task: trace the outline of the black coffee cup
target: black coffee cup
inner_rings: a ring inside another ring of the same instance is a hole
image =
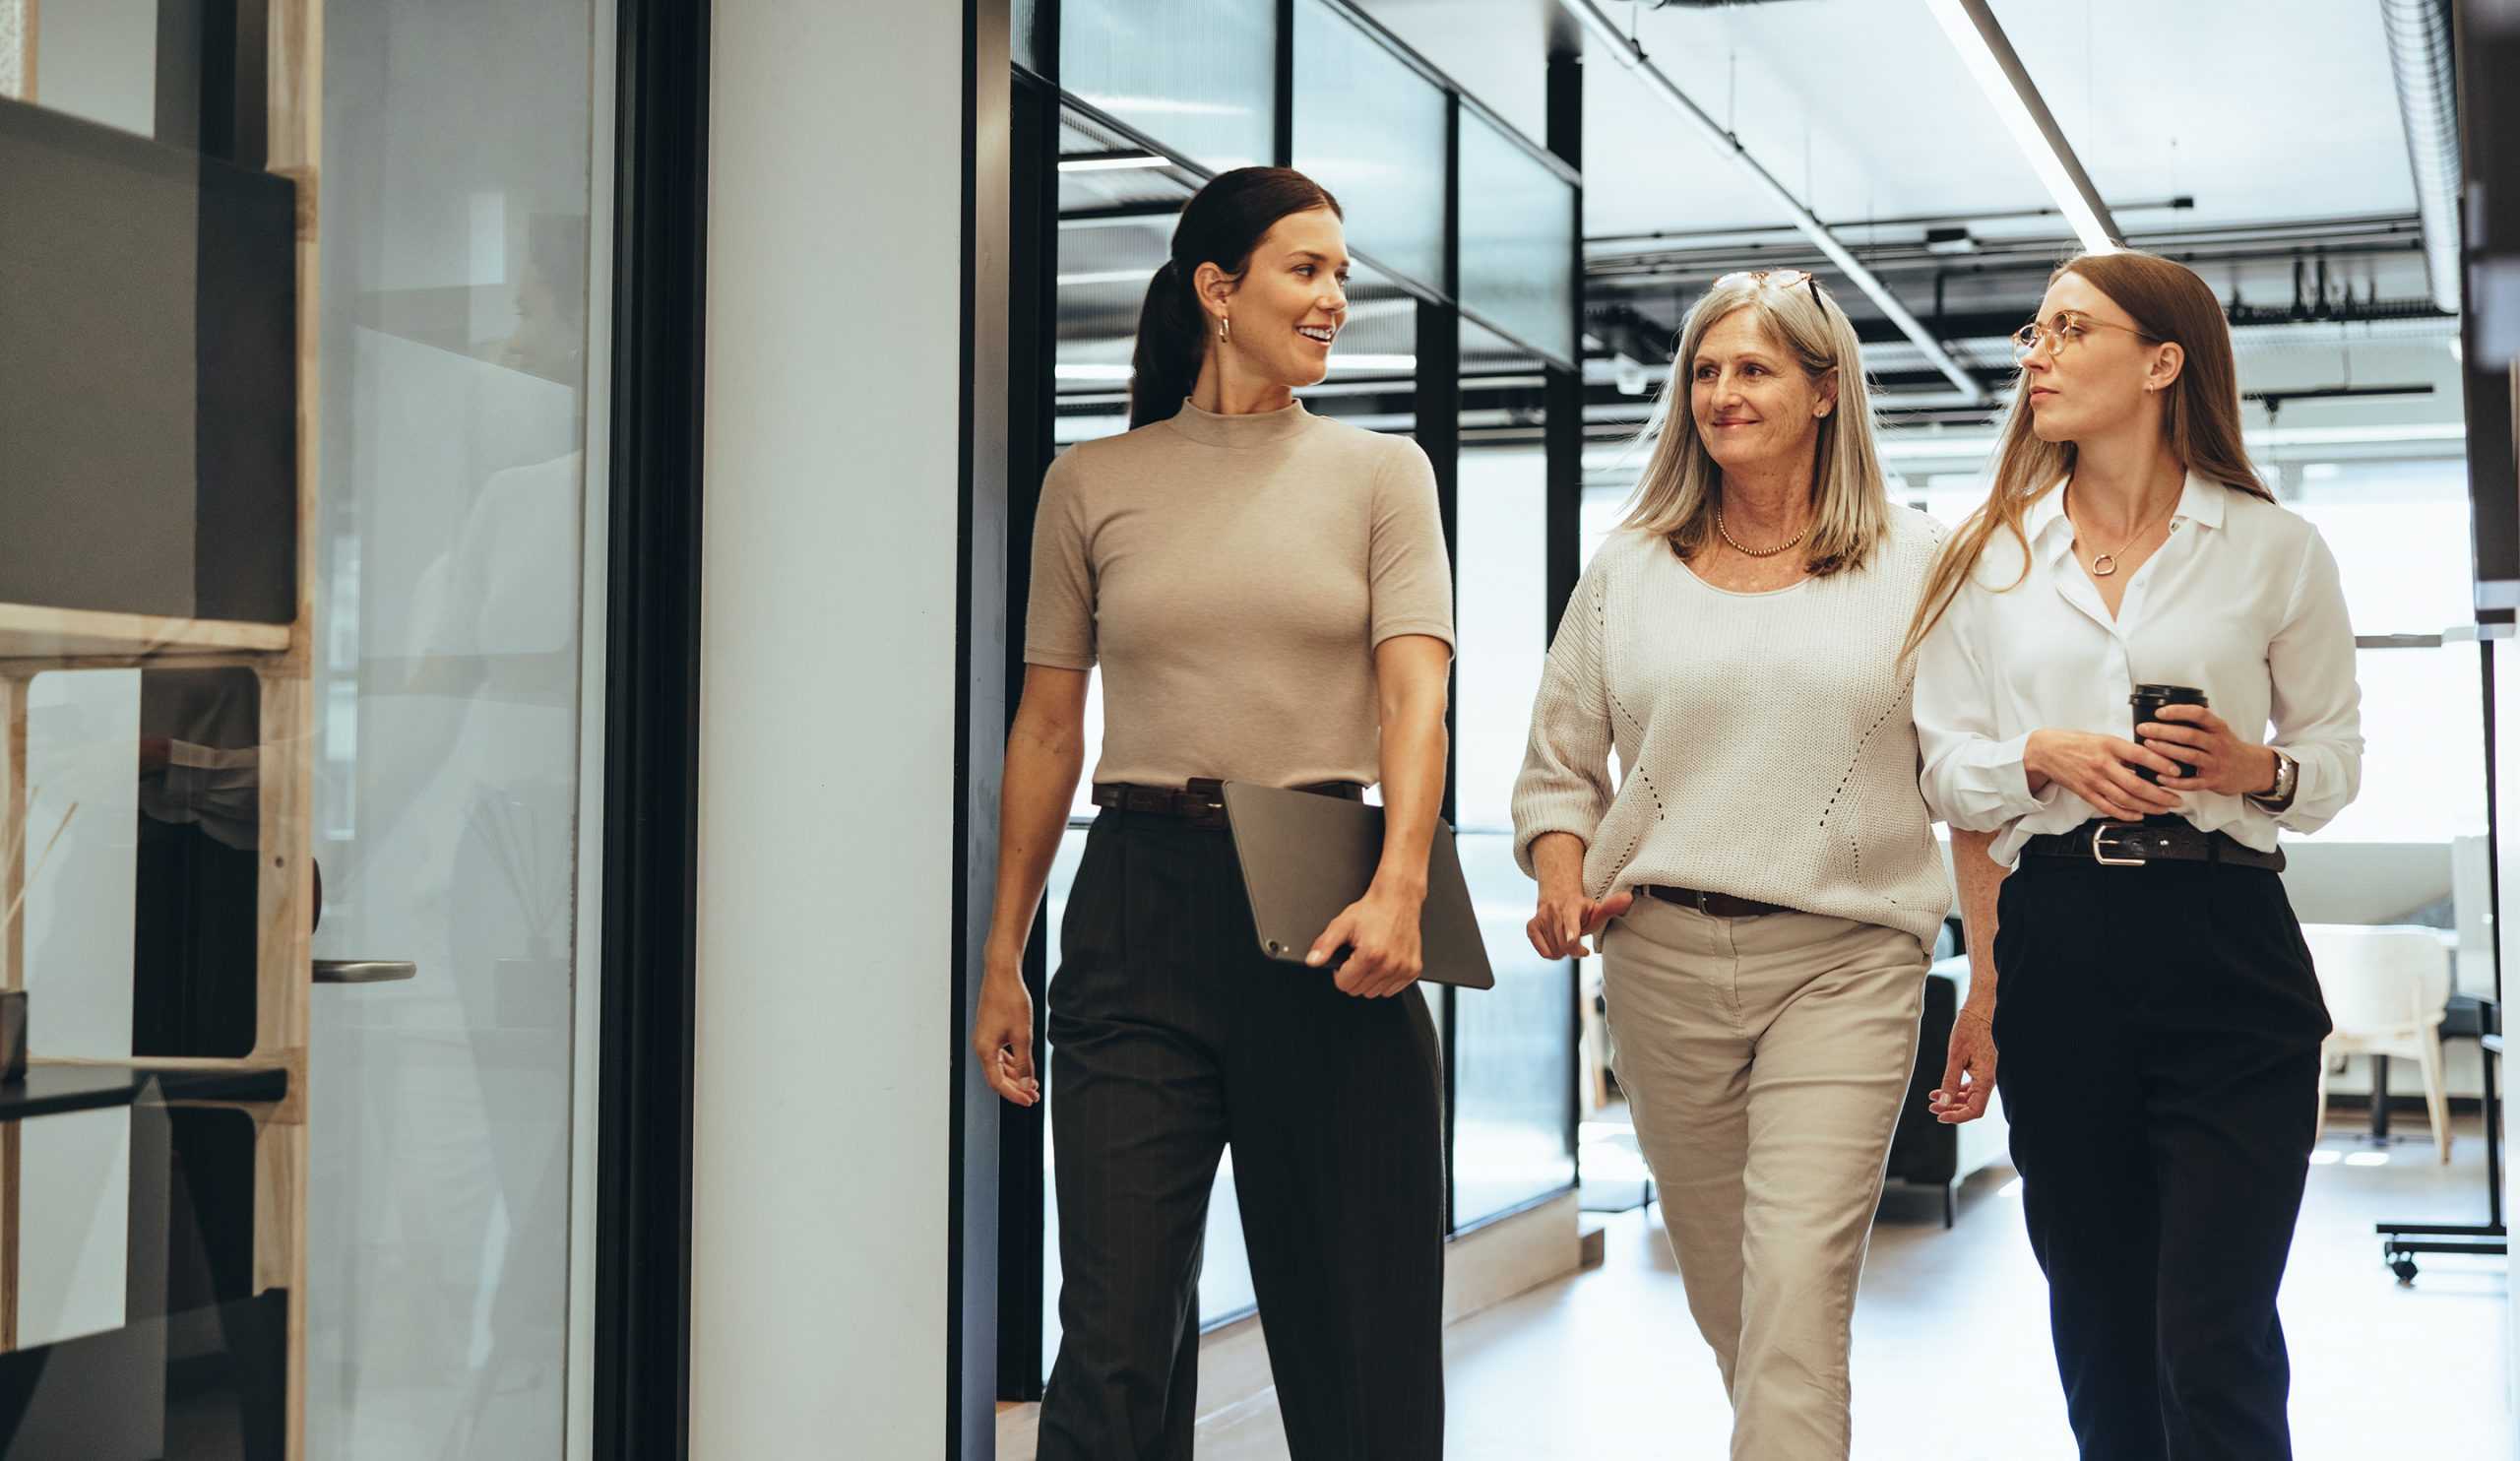
[[[2149,683],[2136,685],[2130,700],[2136,741],[2140,745],[2144,738],[2139,728],[2146,723],[2161,723],[2160,711],[2167,706],[2184,704],[2205,707],[2210,703],[2204,692],[2195,687],[2172,684]],[[2137,767],[2137,775],[2147,782],[2158,784],[2159,774],[2146,767]],[[2181,760],[2174,754],[2171,759]],[[2182,760],[2181,766],[2190,764]]]

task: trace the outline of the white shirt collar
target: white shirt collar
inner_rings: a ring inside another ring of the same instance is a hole
[[[2025,517],[2025,531],[2032,544],[2042,547],[2050,561],[2064,549],[2073,532],[2065,517],[2065,495],[2063,481],[2035,502]],[[2184,480],[2180,500],[2172,518],[2191,521],[2203,528],[2220,529],[2224,523],[2227,498],[2230,488],[2190,471]],[[2050,533],[2060,534],[2051,541],[2048,539]]]

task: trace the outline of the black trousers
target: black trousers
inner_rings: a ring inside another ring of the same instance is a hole
[[[2033,1247],[2050,1285],[2051,1332],[2071,1424],[2085,1461],[2279,1461],[2292,1455],[2287,1419],[2289,1362],[2276,1302],[2314,1144],[2318,1045],[2331,1027],[2298,924],[2277,873],[2192,861],[2123,867],[2026,856],[2001,887],[1996,944],[1998,1077]]]
[[[1094,825],[1064,919],[1061,964],[1049,987],[1050,1102],[1060,1231],[1062,1340],[1040,1412],[1040,1461],[1171,1461],[1192,1456],[1199,1328],[1196,1289],[1212,1185],[1223,1148],[1231,1144],[1245,1240],[1287,1436],[1293,1461],[1431,1461],[1442,1453],[1443,1169],[1440,1142],[1440,1051],[1422,995],[1361,1001],[1336,990],[1329,975],[1262,956],[1228,838],[1158,815],[1104,811]]]

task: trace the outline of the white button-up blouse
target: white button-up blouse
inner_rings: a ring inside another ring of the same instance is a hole
[[[2011,866],[2029,836],[2073,830],[2099,813],[2059,783],[2032,794],[2023,762],[2029,732],[2053,727],[2132,738],[2130,695],[2138,682],[2199,687],[2237,735],[2283,749],[2300,763],[2296,794],[2284,812],[2272,813],[2240,795],[2184,793],[2180,814],[2203,831],[2222,831],[2262,852],[2276,849],[2279,826],[2315,832],[2352,801],[2360,789],[2362,749],[2354,638],[2334,558],[2312,525],[2276,504],[2190,474],[2165,544],[2132,572],[2114,619],[2070,549],[2073,533],[2059,489],[2044,495],[2025,516],[2029,563],[2009,532],[1996,531],[1972,576],[1920,649],[1914,701],[1924,798],[1935,815],[1957,829],[1999,832],[1989,851],[1996,863]]]

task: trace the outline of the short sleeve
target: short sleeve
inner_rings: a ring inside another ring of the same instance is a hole
[[[1092,669],[1097,660],[1095,577],[1090,557],[1090,538],[1076,480],[1073,453],[1057,459],[1045,475],[1036,517],[1031,587],[1025,626],[1025,660],[1028,664],[1074,670]]]
[[[1369,567],[1372,645],[1405,635],[1426,635],[1454,644],[1451,571],[1443,536],[1432,465],[1415,442],[1396,441],[1397,448],[1375,477]]]

